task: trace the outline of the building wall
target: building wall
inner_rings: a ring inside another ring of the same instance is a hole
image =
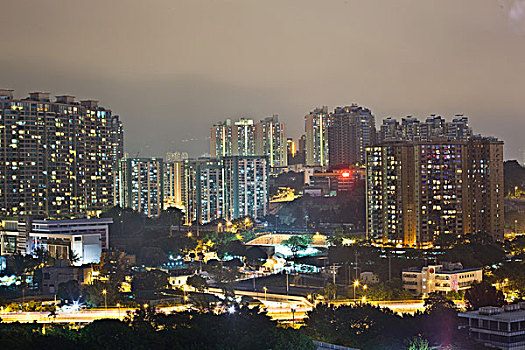
[[[164,188],[163,180],[164,174],[163,160],[160,158],[125,158],[120,161],[119,166],[119,172],[118,185],[120,189],[119,202],[117,204],[124,208],[130,208],[143,214],[149,217],[154,217],[159,216],[163,208]]]
[[[306,134],[305,147],[306,160],[305,162],[307,166],[328,166],[329,162],[328,130],[329,126],[329,122],[328,107],[324,106],[324,107],[315,109],[312,112],[305,116],[305,136]]]
[[[225,213],[228,219],[234,219],[246,216],[256,219],[267,215],[269,202],[268,193],[268,183],[269,165],[266,157],[252,156],[254,157],[227,157],[223,160],[225,183],[226,208]]]
[[[469,289],[473,283],[481,282],[483,274],[481,268],[477,269],[473,269],[450,271],[443,271],[443,265],[429,265],[417,271],[403,271],[402,276],[403,288],[408,291],[417,296],[422,295],[427,295],[434,292],[445,294],[452,291],[463,291]]]
[[[287,166],[287,152],[288,144],[285,135],[285,124],[279,122],[277,114],[273,116],[263,119],[255,125],[255,155],[263,156],[267,156],[270,167],[283,167]]]
[[[503,142],[484,138],[471,138],[469,142],[437,140],[430,142],[391,142],[368,148],[366,169],[367,233],[369,239],[383,243],[387,242],[411,246],[424,246],[437,242],[442,235],[464,235],[470,233],[486,232],[499,241],[503,238],[503,171]]]
[[[78,102],[71,96],[57,96],[56,102],[51,101],[48,93],[31,93],[27,99],[15,99],[11,90],[0,90],[0,215],[7,216],[40,215],[55,217],[64,217],[113,205],[114,194],[113,189],[114,166],[122,154],[123,140],[122,125],[117,116],[112,116],[111,110],[98,106],[97,101],[90,100]]]
[[[183,173],[184,161],[173,161],[164,163],[164,177],[163,181],[164,189],[164,209],[171,207],[183,208],[182,187],[183,177]]]

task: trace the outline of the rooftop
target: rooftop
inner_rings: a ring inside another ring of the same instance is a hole
[[[466,312],[462,312],[458,314],[461,317],[478,318],[503,321],[525,321],[525,309],[519,309],[515,311],[502,311],[502,312],[490,315],[480,313],[480,310],[470,311]]]

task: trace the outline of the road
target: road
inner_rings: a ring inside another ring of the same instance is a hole
[[[70,312],[57,312],[56,317],[50,317],[50,312],[1,312],[0,317],[3,322],[44,323],[89,323],[95,320],[107,318],[112,319],[123,319],[128,311],[132,312],[136,310],[132,308],[108,308],[107,310],[103,309],[88,309]],[[298,300],[280,301],[261,300],[269,316],[274,320],[285,323],[298,322],[302,321],[306,316],[307,312],[312,311],[312,306],[306,304]],[[424,310],[423,304],[414,302],[396,303],[372,303],[382,307],[387,307],[391,309],[395,312],[403,313],[407,312],[412,313],[418,310]],[[188,308],[184,306],[175,307],[157,308],[158,312],[168,313],[187,310]],[[337,305],[348,304],[348,302],[344,303],[336,303]]]

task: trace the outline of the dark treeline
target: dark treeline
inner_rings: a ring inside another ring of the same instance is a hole
[[[469,340],[465,330],[459,329],[457,313],[453,303],[437,294],[426,299],[427,308],[425,312],[401,316],[389,310],[367,305],[333,307],[321,304],[309,313],[304,325],[299,330],[281,327],[257,308],[235,306],[235,311],[218,313],[208,311],[192,311],[169,314],[156,313],[152,307],[138,309],[122,321],[106,319],[96,321],[78,330],[65,325],[51,324],[44,326],[40,324],[0,323],[0,349],[148,349],[179,349],[183,350],[204,349],[232,350],[239,349],[282,349],[316,349],[311,339],[362,349],[380,350],[427,349],[434,348],[463,350],[485,348]]]
[[[43,325],[39,324],[0,323],[0,349],[112,349],[176,349],[180,350],[213,349],[223,350],[230,349],[280,349],[284,350],[303,349],[307,350],[315,348],[310,338],[298,330],[281,328],[267,316],[258,310],[245,307],[238,308],[232,313],[216,314],[212,312],[186,312],[169,314],[155,313],[152,307],[135,310],[136,312],[127,316],[124,321],[108,319],[97,320],[78,330],[58,324]]]

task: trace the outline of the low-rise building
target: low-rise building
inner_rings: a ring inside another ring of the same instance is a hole
[[[374,273],[369,271],[365,271],[360,273],[360,277],[359,279],[361,283],[361,284],[366,285],[376,284],[380,282],[378,275],[374,274]]]
[[[402,277],[403,289],[408,291],[416,296],[422,295],[424,296],[434,292],[445,294],[452,291],[463,291],[469,289],[473,283],[482,282],[482,268],[477,268],[463,269],[461,263],[452,264],[444,263],[439,265],[431,265],[420,268],[413,268],[402,270]]]
[[[84,284],[91,283],[92,279],[92,273],[93,271],[91,266],[76,267],[70,266],[68,261],[66,260],[57,259],[54,266],[44,267],[42,270],[42,279],[41,290],[43,294],[56,294],[58,291],[58,286],[63,283],[73,280],[75,280],[80,284]]]
[[[469,332],[469,336],[476,341],[482,343],[487,346],[505,350],[525,350],[525,301],[518,304],[506,305],[503,307],[495,307],[491,306],[483,307],[476,311],[462,312],[458,314],[460,321],[460,327],[466,327]]]
[[[0,232],[0,247],[2,255],[21,254],[33,254],[36,249],[41,248],[49,252],[52,257],[58,259],[70,259],[78,266],[91,263],[99,263],[102,251],[109,249],[109,225],[113,222],[111,218],[107,219],[98,219],[44,220],[26,219],[3,220]]]

